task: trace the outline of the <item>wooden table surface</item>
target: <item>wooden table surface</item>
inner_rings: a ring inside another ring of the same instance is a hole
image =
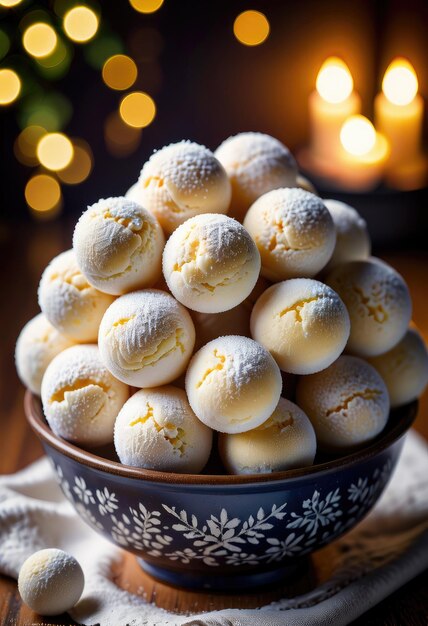
[[[51,258],[71,246],[71,225],[63,222],[50,224],[35,224],[30,227],[0,226],[0,269],[1,285],[8,298],[3,298],[0,307],[1,348],[0,353],[0,422],[3,430],[0,439],[0,474],[15,472],[41,456],[43,450],[25,421],[23,409],[23,388],[15,373],[13,355],[16,338],[23,324],[38,312],[36,292],[42,270]],[[290,587],[273,589],[268,592],[243,596],[220,594],[195,593],[176,589],[154,581],[143,573],[132,556],[127,556],[124,568],[117,583],[132,591],[143,590],[146,598],[167,609],[179,612],[194,612],[232,607],[251,607],[266,603],[281,596],[283,592],[301,593],[314,584],[313,573],[328,568],[328,546],[314,555],[316,566],[305,577]],[[401,625],[424,626],[428,625],[428,574],[425,573],[403,587],[355,622],[358,626],[381,625]],[[428,255],[405,253],[385,257],[404,277],[408,283],[413,297],[414,307],[413,320],[428,341],[428,316],[426,316]],[[56,618],[43,619],[22,605],[14,579],[0,576],[0,624],[8,626],[74,624],[67,615]],[[425,393],[421,401],[419,416],[416,421],[416,429],[428,439],[428,393]]]

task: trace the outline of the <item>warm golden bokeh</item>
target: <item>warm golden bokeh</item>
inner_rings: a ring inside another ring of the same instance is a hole
[[[418,80],[413,67],[405,58],[397,58],[389,65],[385,73],[382,84],[382,90],[389,101],[398,106],[404,106],[410,104],[414,99],[418,92]]]
[[[106,146],[110,153],[117,157],[125,157],[134,152],[138,147],[140,143],[142,133],[141,129],[130,126],[125,123],[117,112],[113,112],[107,119],[105,124],[104,133]]]
[[[126,55],[120,54],[109,57],[104,64],[102,71],[102,76],[106,85],[111,88],[117,90],[125,90],[131,87],[136,81],[138,73],[137,67],[133,59]]]
[[[22,0],[0,0],[0,6],[7,8],[15,7],[16,6],[22,2]]]
[[[57,45],[58,38],[54,28],[48,24],[43,22],[37,22],[28,27],[25,31],[22,39],[23,45],[28,54],[36,58],[43,58],[48,56],[53,53]]]
[[[373,148],[376,142],[376,131],[369,119],[362,115],[353,115],[345,121],[340,132],[340,138],[342,145],[347,152],[355,156],[362,156],[370,152]]]
[[[163,4],[164,0],[129,0],[132,7],[137,11],[143,13],[152,13],[158,10]]]
[[[248,46],[256,46],[264,42],[268,37],[270,30],[269,22],[264,14],[258,11],[252,10],[248,10],[241,13],[235,20],[233,28],[235,36],[238,40],[241,43]]]
[[[38,125],[30,125],[23,129],[15,141],[14,150],[15,155],[21,163],[30,166],[34,166],[39,164],[37,156],[37,146],[42,136],[46,134],[46,130],[42,127]]]
[[[0,71],[0,105],[6,105],[10,104],[15,101],[18,96],[21,90],[21,82],[19,77],[17,73],[10,69],[6,68],[2,68]]]
[[[99,23],[98,17],[94,11],[88,7],[79,5],[72,8],[65,14],[63,23],[64,29],[68,37],[75,42],[80,43],[85,43],[94,37],[98,29]]]
[[[35,174],[27,183],[25,190],[25,198],[29,206],[35,211],[41,212],[50,211],[57,206],[61,199],[61,189],[57,180],[50,175],[42,174]]]
[[[64,183],[71,185],[79,184],[88,178],[92,170],[93,160],[92,152],[89,145],[84,140],[73,140],[73,149],[74,147],[73,157],[69,165],[65,168],[57,173],[59,179]]]
[[[353,90],[353,78],[347,66],[342,59],[335,57],[329,57],[324,62],[318,73],[316,81],[316,88],[318,92],[325,101],[334,104],[338,104],[345,101],[351,94]]]
[[[40,140],[37,145],[37,156],[41,164],[48,169],[55,171],[61,170],[65,168],[71,163],[73,156],[73,146],[69,138],[65,135],[61,133],[46,133]]]
[[[156,107],[152,98],[144,92],[132,92],[123,98],[120,104],[120,115],[127,125],[137,128],[142,128],[148,126],[153,120],[156,114]]]

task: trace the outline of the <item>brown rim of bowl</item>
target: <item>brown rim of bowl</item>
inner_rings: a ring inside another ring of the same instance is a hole
[[[382,434],[371,444],[343,457],[303,468],[263,474],[225,475],[184,474],[151,470],[124,465],[118,462],[100,457],[93,453],[82,449],[55,435],[44,421],[40,399],[27,389],[24,402],[26,416],[30,425],[40,440],[78,462],[95,469],[123,477],[161,483],[192,485],[231,485],[252,484],[304,477],[315,477],[321,473],[328,472],[345,466],[349,467],[364,460],[372,458],[403,436],[413,423],[417,413],[418,401],[413,402],[398,410],[396,423],[383,435]]]

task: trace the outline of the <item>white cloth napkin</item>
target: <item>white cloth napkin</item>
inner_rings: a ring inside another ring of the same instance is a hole
[[[85,575],[85,588],[82,598],[70,614],[77,622],[89,626],[99,624],[103,626],[231,626],[341,625],[348,624],[428,567],[428,446],[416,433],[411,431],[408,435],[400,461],[389,485],[375,508],[358,527],[334,543],[333,574],[329,580],[310,592],[295,598],[286,598],[258,609],[246,610],[231,609],[190,616],[176,615],[146,602],[143,598],[120,589],[113,581],[125,554],[105,540],[82,521],[61,493],[48,460],[43,458],[15,475],[0,477],[0,572],[16,578],[23,561],[36,550],[48,547],[59,547],[73,554],[82,565]]]

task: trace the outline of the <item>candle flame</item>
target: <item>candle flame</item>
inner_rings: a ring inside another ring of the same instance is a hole
[[[418,80],[413,66],[405,58],[395,58],[388,67],[385,73],[382,84],[382,90],[388,100],[393,104],[400,106],[404,106],[411,103],[415,97],[418,91]]]
[[[316,89],[323,99],[330,103],[337,104],[344,101],[349,97],[353,90],[353,79],[349,69],[342,59],[333,56],[326,59],[319,70],[316,82]]]
[[[340,140],[342,145],[347,152],[355,156],[363,156],[369,153],[373,148],[376,142],[376,132],[374,127],[370,120],[361,115],[352,115],[344,123],[340,132]]]

